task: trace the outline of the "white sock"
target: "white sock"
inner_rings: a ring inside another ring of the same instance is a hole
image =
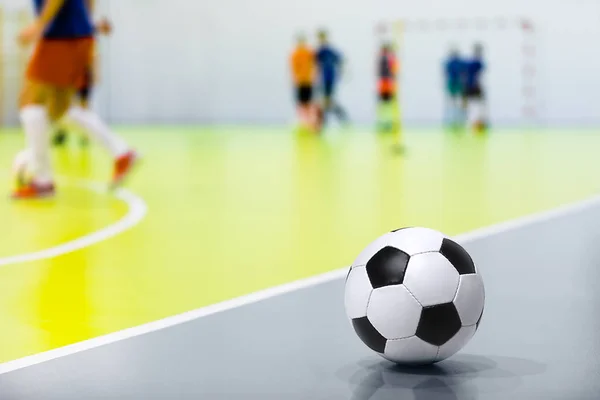
[[[30,169],[32,176],[36,183],[43,184],[48,184],[53,182],[50,154],[50,148],[49,139],[51,127],[46,107],[38,105],[29,105],[24,107],[20,111],[20,119],[25,133],[27,145],[31,152],[31,164]]]
[[[110,130],[110,129],[95,112],[78,106],[72,106],[66,116],[88,133],[88,135],[96,140],[110,152],[112,156],[116,158],[126,153],[129,148],[126,142]]]

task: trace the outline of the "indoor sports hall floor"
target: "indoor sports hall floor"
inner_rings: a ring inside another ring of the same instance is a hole
[[[143,153],[144,162],[126,189],[110,194],[103,189],[110,171],[107,158],[98,148],[80,149],[75,142],[67,149],[55,150],[61,184],[58,198],[26,204],[0,200],[0,381],[0,399],[461,399],[597,399],[600,388],[599,293],[596,286],[599,279],[600,190],[600,136],[594,131],[502,131],[485,137],[418,130],[406,134],[407,152],[401,156],[390,151],[390,139],[365,132],[338,131],[321,138],[295,134],[283,129],[222,128],[177,128],[119,129]],[[457,236],[472,253],[484,276],[488,298],[483,322],[472,342],[460,354],[431,368],[407,370],[391,366],[362,345],[345,319],[343,307],[344,268],[367,243],[388,230],[409,225],[429,226]],[[0,133],[0,191],[9,193],[10,161],[23,142],[16,130]],[[468,232],[514,219],[501,227]]]

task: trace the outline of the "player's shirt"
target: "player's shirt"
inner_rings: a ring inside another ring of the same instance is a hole
[[[92,37],[94,33],[94,29],[85,0],[65,0],[64,4],[58,12],[54,19],[49,25],[44,34],[44,38],[49,39],[71,39]],[[33,0],[36,14],[40,14],[47,0]]]
[[[465,84],[467,88],[476,88],[480,87],[480,80],[481,74],[484,69],[484,65],[482,61],[478,59],[474,59],[466,63],[465,68]]]
[[[378,77],[381,79],[394,79],[396,75],[398,67],[397,61],[393,54],[385,52],[381,54],[378,64]]]
[[[465,70],[465,64],[460,58],[456,57],[452,57],[448,59],[445,65],[445,73],[447,82],[452,83],[458,83],[462,81]]]
[[[395,80],[398,69],[398,62],[396,58],[393,53],[389,52],[383,52],[380,56],[378,61],[379,93],[393,93],[396,89]]]
[[[329,46],[323,46],[316,52],[316,58],[320,73],[322,82],[332,84],[337,80],[339,69],[342,59],[340,54]]]
[[[292,53],[290,62],[293,78],[297,85],[312,85],[314,79],[316,67],[314,51],[306,46],[296,47],[294,52]]]

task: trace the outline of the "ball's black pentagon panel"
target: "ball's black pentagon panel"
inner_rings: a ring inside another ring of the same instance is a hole
[[[435,346],[441,346],[447,342],[460,330],[462,326],[459,315],[453,303],[444,304],[423,308],[416,335],[423,340]]]
[[[471,274],[476,273],[475,265],[471,257],[468,253],[462,246],[455,242],[449,239],[445,238],[442,243],[440,253],[450,261],[450,262],[456,269],[461,275],[467,274]]]
[[[386,286],[393,285],[402,284],[409,259],[409,255],[402,251],[390,246],[386,246],[376,253],[366,264],[366,268],[371,284],[374,289]]]
[[[384,353],[387,340],[376,330],[370,322],[367,317],[352,319],[352,324],[356,333],[363,342],[370,348],[374,351],[380,353]]]

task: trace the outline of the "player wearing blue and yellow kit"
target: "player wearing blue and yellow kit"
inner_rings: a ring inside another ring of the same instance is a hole
[[[464,112],[462,100],[464,95],[465,83],[465,71],[466,63],[460,56],[458,50],[452,49],[448,58],[444,64],[446,103],[446,117],[447,121],[452,127],[456,127],[464,123]]]
[[[482,75],[485,69],[485,65],[483,59],[483,48],[480,44],[476,44],[474,48],[474,54],[472,58],[465,63],[464,71],[465,77],[465,85],[463,99],[465,108],[473,108],[472,112],[473,116],[473,126],[476,131],[482,131],[487,128],[486,113],[485,95],[482,83]]]
[[[322,120],[323,126],[327,121],[327,117],[330,112],[334,113],[340,121],[344,122],[348,121],[347,113],[339,103],[335,100],[335,93],[342,69],[343,62],[343,58],[339,51],[332,47],[329,42],[327,32],[321,29],[318,33],[319,46],[316,52],[316,61],[319,71],[320,83],[323,95],[322,116]]]
[[[35,43],[35,48],[27,66],[25,83],[20,96],[20,118],[25,133],[29,156],[30,179],[13,193],[14,198],[33,198],[53,195],[55,190],[50,158],[49,139],[52,124],[61,119],[69,107],[75,91],[85,84],[93,43],[94,28],[91,18],[93,0],[33,0],[36,18],[18,34],[18,40],[23,47]],[[120,183],[131,168],[136,157],[134,152],[123,146],[119,150],[119,154],[116,158],[113,179],[114,184]],[[108,137],[101,138],[117,143],[114,137]]]

